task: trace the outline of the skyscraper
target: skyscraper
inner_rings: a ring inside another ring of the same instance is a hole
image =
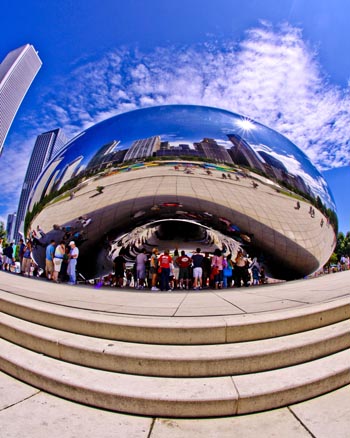
[[[14,237],[14,232],[16,217],[16,213],[13,213],[8,215],[7,222],[6,230],[7,234],[7,238],[8,242],[12,242]]]
[[[26,93],[40,68],[42,63],[37,53],[32,45],[27,44],[8,53],[0,66],[0,156],[1,154],[5,140],[14,118]]]
[[[148,157],[151,157],[153,153],[158,151],[160,148],[160,136],[156,136],[143,139],[139,139],[133,142],[131,146],[128,150],[124,158],[124,161],[140,159]]]
[[[17,241],[19,237],[18,232],[22,230],[28,201],[32,189],[38,177],[45,166],[58,151],[63,148],[63,147],[67,141],[66,137],[60,129],[54,129],[56,130],[49,131],[42,134],[37,137],[29,163],[22,188],[17,214],[16,224],[14,233],[14,237]]]

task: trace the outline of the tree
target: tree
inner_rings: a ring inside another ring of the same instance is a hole
[[[342,256],[350,256],[350,232],[347,232],[346,236],[343,232],[339,232],[337,238],[337,242],[336,247],[334,251],[339,261]]]
[[[0,239],[4,239],[6,240],[7,233],[4,226],[4,223],[0,221]]]

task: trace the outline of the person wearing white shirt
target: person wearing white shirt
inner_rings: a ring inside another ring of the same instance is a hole
[[[68,266],[67,271],[68,276],[69,274],[69,280],[68,284],[72,285],[76,284],[76,269],[77,261],[79,254],[79,250],[76,246],[74,241],[71,241],[69,244],[70,249]]]

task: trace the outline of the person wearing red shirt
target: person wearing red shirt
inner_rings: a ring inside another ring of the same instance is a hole
[[[160,281],[161,291],[171,291],[169,284],[170,268],[170,263],[172,263],[172,258],[169,254],[169,251],[170,250],[166,249],[163,254],[160,255],[158,261],[159,268],[161,269],[161,276]]]
[[[184,289],[184,279],[186,283],[186,289],[189,289],[189,281],[191,277],[190,274],[190,267],[192,263],[192,262],[191,258],[186,255],[185,251],[181,251],[181,256],[176,259],[176,263],[177,263],[180,269],[179,270],[179,275],[180,289]]]

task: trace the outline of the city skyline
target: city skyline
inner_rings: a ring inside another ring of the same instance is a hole
[[[16,210],[25,172],[36,137],[42,132],[62,127],[70,138],[97,122],[124,111],[161,104],[188,103],[221,107],[250,117],[285,135],[306,153],[325,175],[334,168],[343,169],[343,176],[348,182],[349,144],[349,114],[348,83],[350,63],[342,54],[350,40],[346,17],[350,6],[343,0],[331,5],[326,1],[285,1],[269,0],[265,2],[253,1],[243,7],[240,2],[222,0],[214,5],[193,0],[165,6],[159,1],[143,2],[136,0],[126,4],[107,1],[102,9],[98,1],[80,2],[50,2],[45,9],[35,0],[29,5],[21,1],[15,5],[6,1],[0,18],[4,37],[0,51],[0,60],[13,49],[29,42],[35,46],[44,62],[44,67],[33,83],[9,132],[1,162],[14,177],[5,185],[0,207],[0,218],[5,222],[8,214]],[[337,199],[341,230],[348,231],[350,227],[350,212],[342,197]],[[65,30],[64,37],[52,23],[52,15]],[[152,17],[152,27],[144,17]],[[120,18],[117,29],[115,23],[116,15]]]

